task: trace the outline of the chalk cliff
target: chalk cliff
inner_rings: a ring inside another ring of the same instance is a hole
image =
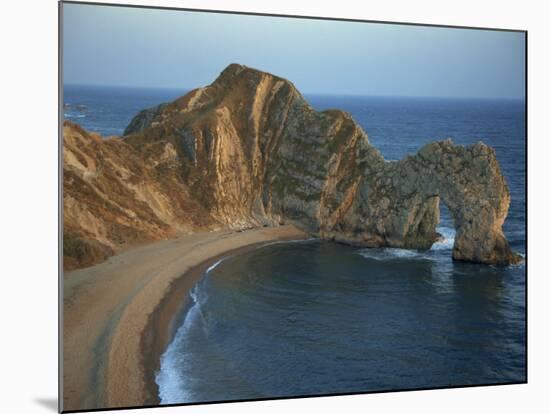
[[[502,231],[511,198],[493,149],[481,143],[468,147],[454,145],[450,140],[432,143],[422,148],[416,155],[389,162],[370,144],[367,135],[349,114],[338,110],[314,111],[289,80],[233,63],[209,86],[197,89],[176,100],[139,113],[126,128],[124,137],[104,139],[66,121],[64,143],[64,200],[67,268],[84,266],[99,261],[128,244],[168,237],[177,233],[224,227],[237,229],[292,223],[321,238],[370,247],[382,246],[427,249],[437,239],[436,226],[439,220],[439,202],[444,201],[453,216],[457,233],[453,250],[453,259],[492,264],[510,264],[520,259],[510,249]]]

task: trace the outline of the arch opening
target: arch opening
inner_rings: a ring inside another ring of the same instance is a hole
[[[438,197],[439,221],[436,225],[435,231],[438,235],[438,239],[431,245],[430,250],[446,252],[451,257],[456,235],[455,220],[445,202]]]

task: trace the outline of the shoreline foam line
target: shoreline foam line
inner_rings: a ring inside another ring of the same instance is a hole
[[[217,261],[206,269],[205,274],[207,274],[211,272],[213,270],[220,264],[225,260],[232,256],[227,256]]]
[[[174,332],[170,340],[160,358],[158,371],[154,373],[157,387],[157,391],[159,403],[169,403],[171,395],[175,392],[182,389],[182,383],[174,371],[170,371],[166,369],[166,364],[171,365],[169,360],[177,356],[176,351],[173,347],[174,341],[178,338],[185,338],[188,334],[194,323],[201,313],[200,308],[201,304],[197,294],[202,280],[208,275],[208,269],[190,291],[186,299],[192,302],[181,318],[181,322],[172,328]],[[190,395],[182,395],[180,401],[181,403],[190,402]],[[219,264],[222,260],[215,263]]]

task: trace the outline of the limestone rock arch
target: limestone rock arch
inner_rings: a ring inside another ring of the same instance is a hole
[[[453,259],[489,264],[504,265],[520,261],[520,257],[512,252],[503,233],[502,228],[510,203],[510,194],[505,180],[499,168],[494,149],[480,142],[468,147],[453,144],[451,139],[427,144],[415,155],[396,162],[387,162],[379,173],[365,172],[362,188],[363,197],[358,195],[355,208],[351,211],[343,234],[339,237],[327,232],[326,236],[345,241],[346,237],[359,245],[428,249],[437,239],[436,227],[439,221],[439,203],[443,201],[451,213],[456,231],[456,235],[452,253]],[[363,222],[363,226],[359,229],[348,224]]]

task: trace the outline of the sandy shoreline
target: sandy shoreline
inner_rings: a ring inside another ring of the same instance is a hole
[[[155,380],[155,374],[160,370],[160,358],[175,335],[178,325],[179,318],[184,317],[191,304],[189,301],[188,292],[203,275],[210,266],[222,259],[229,256],[245,253],[265,244],[265,242],[260,242],[224,252],[208,259],[188,270],[184,275],[173,282],[164,298],[149,318],[141,339],[141,353],[143,357],[145,388],[146,393],[144,401],[144,405],[158,405],[160,401],[158,395],[158,387]]]
[[[72,410],[109,407],[124,407],[159,404],[154,374],[159,369],[160,357],[171,336],[171,323],[175,314],[184,306],[187,293],[201,276],[205,268],[219,258],[271,241],[304,239],[306,234],[292,226],[282,226],[275,228],[264,228],[238,232],[224,231],[194,234],[135,248],[110,258],[107,262],[88,268],[67,273],[64,280],[63,337],[64,346],[63,377],[64,385],[63,410]]]

